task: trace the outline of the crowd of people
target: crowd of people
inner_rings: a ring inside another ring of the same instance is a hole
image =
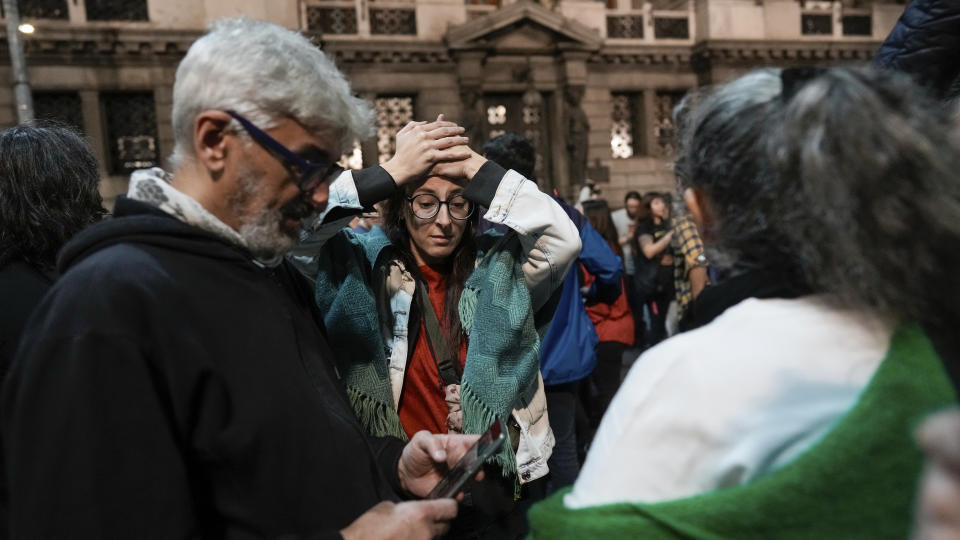
[[[960,381],[956,265],[960,252],[960,126],[946,78],[918,77],[887,47],[875,66],[767,68],[688,93],[674,111],[676,190],[626,194],[621,210],[594,196],[571,203],[537,186],[535,146],[518,133],[505,133],[473,151],[462,127],[444,117],[410,122],[397,133],[395,154],[381,165],[352,171],[336,165],[343,147],[372,133],[373,112],[324,52],[295,32],[261,21],[221,19],[190,48],[176,72],[172,112],[175,146],[170,169],[137,170],[108,217],[98,193],[98,165],[85,141],[68,127],[33,122],[0,132],[0,374],[4,379],[0,411],[0,528],[12,538],[621,538],[950,538],[960,534],[960,414],[954,407]],[[454,498],[430,498],[433,490],[496,421],[506,426],[506,441]],[[941,14],[937,0],[917,0],[903,16],[913,32]],[[890,40],[916,38],[898,25]]]

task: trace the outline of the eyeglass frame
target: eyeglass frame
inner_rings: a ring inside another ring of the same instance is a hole
[[[407,196],[406,200],[412,205],[415,199],[419,197],[428,196],[432,197],[437,200],[438,204],[435,213],[429,217],[424,218],[416,214],[416,211],[412,209],[411,210],[416,218],[426,221],[435,219],[439,214],[442,207],[446,205],[448,214],[451,219],[459,221],[468,221],[476,209],[476,205],[471,201],[459,193],[455,194],[451,199],[443,200],[431,193],[422,193],[411,196]],[[458,197],[470,204],[470,210],[466,216],[461,218],[454,216],[450,211],[449,202]]]
[[[300,178],[296,183],[301,192],[305,194],[310,193],[323,183],[332,179],[339,175],[344,169],[335,162],[327,164],[313,162],[301,157],[238,113],[232,110],[225,110],[226,113],[239,122],[244,129],[256,143],[278,160],[287,170],[296,174]]]

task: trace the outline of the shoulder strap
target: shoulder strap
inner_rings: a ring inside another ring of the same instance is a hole
[[[459,363],[449,350],[448,344],[441,330],[440,324],[428,295],[426,284],[422,281],[417,284],[417,298],[425,327],[427,343],[436,365],[441,378],[445,385],[454,384],[460,384]]]

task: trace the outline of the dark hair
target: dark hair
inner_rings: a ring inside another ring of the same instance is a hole
[[[872,69],[831,68],[804,84],[772,120],[766,154],[782,179],[780,198],[792,245],[812,286],[843,305],[947,329],[954,333],[960,314],[960,290],[955,273],[960,264],[960,144],[952,115],[906,75]]]
[[[449,350],[457,354],[465,337],[458,310],[460,298],[466,281],[475,269],[477,250],[474,234],[474,219],[467,219],[465,223],[464,232],[460,242],[455,248],[449,259],[449,272],[442,313],[437,315],[445,321],[446,337],[450,345]],[[409,185],[401,189],[383,203],[383,222],[382,226],[391,242],[395,253],[399,259],[414,276],[421,277],[410,246],[411,240],[405,221],[405,208],[408,203],[407,198],[414,190],[414,186]]]
[[[582,202],[583,213],[593,227],[607,242],[616,254],[622,256],[622,251],[619,245],[617,231],[612,219],[609,206],[606,200],[598,199],[596,200],[590,200]]]
[[[73,130],[64,126],[50,123],[30,122],[0,132],[0,259],[19,258],[43,271],[54,269],[57,252],[72,237],[86,226],[100,220],[105,213],[98,188],[99,178],[98,165],[87,143]]]
[[[632,190],[627,192],[624,198],[624,202],[626,203],[627,201],[631,199],[635,199],[639,201],[642,201],[642,197],[640,193]]]
[[[641,200],[641,204],[635,217],[633,223],[637,227],[648,222],[652,224],[654,218],[652,214],[651,204],[654,200],[658,199],[662,200],[669,210],[671,207],[671,194],[664,192],[654,192],[645,193]],[[632,249],[635,257],[643,253],[639,243],[639,234],[635,234],[630,243]]]
[[[652,222],[653,218],[651,206],[652,202],[657,199],[661,199],[669,209],[671,205],[671,196],[669,193],[652,191],[642,195],[640,207],[634,220],[637,225],[648,221]]]
[[[507,132],[488,141],[483,148],[483,154],[488,159],[507,169],[513,169],[529,179],[535,181],[534,172],[536,161],[536,152],[532,143],[517,132]]]

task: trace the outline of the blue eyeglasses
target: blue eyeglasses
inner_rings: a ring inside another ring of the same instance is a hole
[[[238,121],[254,141],[280,162],[287,169],[298,178],[297,185],[302,193],[309,193],[322,183],[333,179],[342,172],[343,168],[334,163],[316,163],[303,158],[290,150],[281,143],[257,127],[244,117],[232,110],[224,111]]]

